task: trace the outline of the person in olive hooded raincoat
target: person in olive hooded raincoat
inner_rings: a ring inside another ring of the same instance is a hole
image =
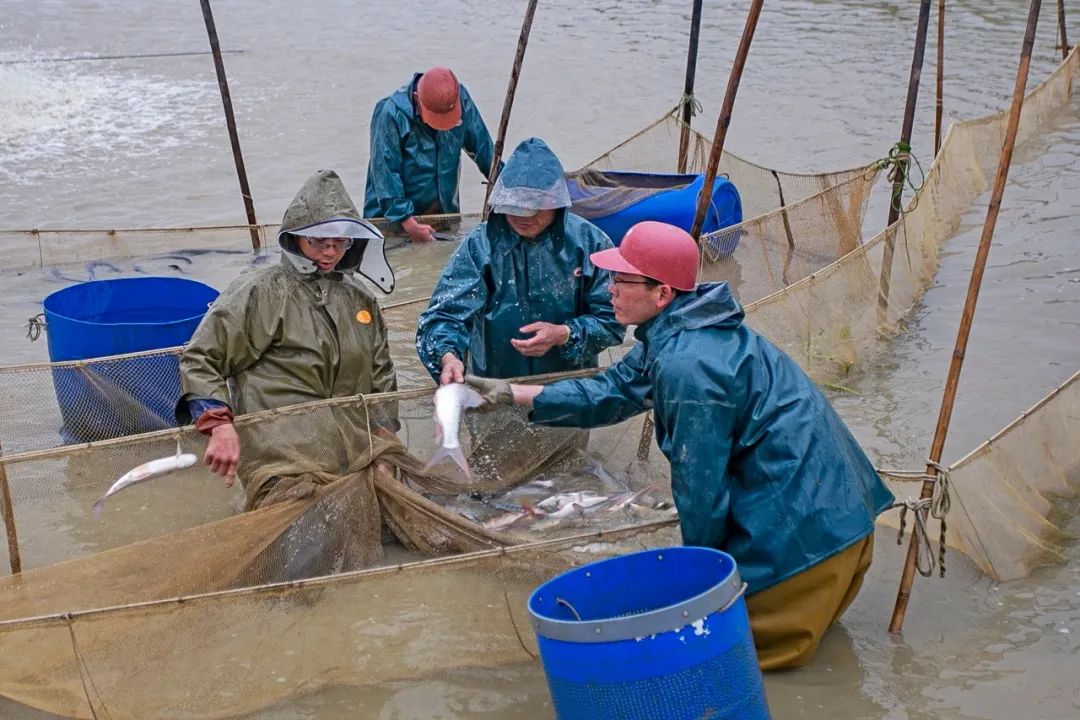
[[[412,241],[426,242],[432,239],[433,228],[416,220],[415,216],[421,215],[459,212],[459,185],[461,154],[463,149],[475,163],[484,177],[488,176],[494,153],[494,144],[481,116],[465,87],[461,85],[449,69],[436,67],[422,74],[416,73],[409,83],[376,104],[370,124],[370,151],[365,193],[364,218],[384,217],[392,223],[400,223]]]
[[[360,273],[386,294],[394,289],[394,275],[385,258],[382,234],[361,217],[335,171],[321,170],[306,181],[285,212],[277,239],[283,251],[280,263],[241,277],[216,299],[195,332],[180,360],[182,394],[176,413],[181,424],[194,420],[200,432],[210,437],[205,462],[231,486],[240,461],[240,442],[232,423],[233,416],[328,398],[397,390],[395,370],[390,357],[386,326],[374,296],[352,273]],[[382,417],[375,420],[376,431],[391,436],[398,425],[394,418]],[[248,509],[257,505],[270,486],[249,493]],[[235,384],[235,400],[230,394],[228,382]]]
[[[732,555],[748,588],[747,606],[762,669],[792,668],[810,662],[822,636],[855,598],[872,558],[874,518],[894,501],[867,457],[821,392],[792,359],[744,324],[744,312],[724,282],[695,285],[699,250],[689,233],[664,223],[644,222],[631,228],[618,249],[593,254],[593,263],[615,272],[611,285],[616,318],[636,328],[637,343],[627,356],[594,378],[562,381],[545,386],[521,385],[470,376],[467,380],[491,403],[530,405],[533,422],[557,426],[595,427],[613,424],[653,409],[657,443],[670,462],[672,488],[685,544],[717,548]]]

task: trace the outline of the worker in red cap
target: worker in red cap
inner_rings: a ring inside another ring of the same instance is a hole
[[[417,221],[417,216],[460,212],[459,199],[460,160],[462,149],[471,157],[485,178],[489,174],[494,152],[493,142],[481,116],[466,89],[448,68],[434,67],[422,74],[415,74],[409,83],[376,104],[370,125],[370,152],[366,183],[364,218],[381,217],[399,224],[413,242],[426,242],[433,239],[433,227]]]
[[[551,426],[594,427],[613,424],[653,409],[657,443],[671,464],[672,489],[685,544],[717,548],[732,555],[747,586],[747,603],[759,661],[764,670],[799,667],[810,662],[825,631],[836,622],[857,594],[872,558],[874,518],[894,501],[854,437],[820,391],[792,359],[743,323],[744,313],[725,282],[696,284],[699,255],[697,242],[683,229],[657,222],[642,222],[630,228],[619,247],[591,254],[592,263],[613,273],[610,290],[616,320],[636,327],[637,343],[625,358],[593,378],[560,381],[542,387],[468,375],[465,379],[489,403],[531,406],[530,421]]]

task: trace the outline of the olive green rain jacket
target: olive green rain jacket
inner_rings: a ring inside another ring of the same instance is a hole
[[[307,181],[285,213],[278,239],[283,251],[280,264],[251,273],[235,281],[212,305],[180,358],[182,396],[176,412],[181,423],[191,419],[188,401],[208,400],[228,404],[237,415],[322,399],[397,390],[397,382],[389,350],[386,326],[374,296],[353,273],[358,271],[387,293],[393,288],[393,275],[384,259],[382,234],[363,220],[335,172],[322,170]],[[333,273],[322,273],[298,251],[293,232],[305,235],[328,237],[354,237],[354,243]],[[228,382],[234,383],[235,395],[230,394]],[[380,423],[393,428],[396,421]]]

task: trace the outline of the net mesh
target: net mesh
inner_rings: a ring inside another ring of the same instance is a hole
[[[292,696],[326,687],[428,676],[453,669],[536,658],[523,603],[529,591],[558,571],[612,554],[679,542],[669,503],[666,463],[655,447],[646,460],[637,458],[643,417],[591,432],[529,429],[517,409],[501,409],[465,422],[464,442],[478,479],[470,486],[450,469],[422,467],[434,448],[429,387],[379,396],[340,398],[250,415],[236,420],[244,452],[240,479],[277,478],[283,492],[252,512],[236,514],[245,499],[198,464],[171,477],[138,485],[109,499],[99,521],[89,508],[111,481],[137,464],[182,450],[201,453],[203,439],[188,427],[56,448],[6,427],[23,449],[0,459],[19,529],[25,572],[0,581],[0,694],[30,706],[73,717],[222,717],[257,711]],[[870,358],[882,335],[897,326],[922,293],[936,265],[937,247],[954,231],[960,216],[987,184],[1003,133],[1004,115],[953,125],[921,191],[896,226],[860,245],[859,221],[872,173],[862,168],[826,181],[808,179],[803,196],[744,224],[733,252],[704,252],[707,277],[732,280],[747,306],[747,321],[793,356],[819,380],[841,377],[852,363]],[[953,540],[1002,578],[1025,570],[1063,540],[1053,521],[1052,494],[1065,493],[1076,476],[1076,378],[1048,401],[952,469],[954,495],[962,509]],[[1066,102],[1080,54],[1076,52],[1027,97],[1021,136],[1033,134]],[[527,509],[556,491],[609,499],[555,519]],[[398,444],[369,434],[370,415],[395,405],[402,424]],[[386,308],[401,348],[406,346],[423,301]],[[24,407],[36,410],[51,393],[53,366],[32,367],[42,379]],[[2,386],[31,385],[26,367],[6,370]],[[994,549],[984,533],[983,515],[1000,515]],[[640,137],[652,138],[671,126],[663,120]],[[1026,524],[1013,520],[1021,507],[1032,519]],[[416,370],[404,353],[399,372]],[[619,147],[602,162],[621,163]],[[40,428],[55,434],[56,415]],[[350,570],[373,562],[381,568]]]

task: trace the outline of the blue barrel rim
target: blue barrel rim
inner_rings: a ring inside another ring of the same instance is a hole
[[[93,326],[147,326],[166,327],[189,322],[204,315],[213,302],[209,301],[201,312],[195,312],[191,315],[165,322],[155,321],[126,321],[112,322],[73,317],[65,312],[49,309],[46,305],[52,298],[83,287],[88,284],[115,284],[153,280],[157,281],[164,280],[173,281],[191,286],[196,286],[219,294],[217,290],[210,285],[194,279],[169,276],[160,276],[156,276],[112,278],[97,280],[88,280],[72,284],[54,291],[45,296],[41,301],[43,313],[47,316],[54,316],[70,323]]]
[[[702,619],[714,613],[726,610],[740,600],[748,587],[742,580],[733,558],[728,554],[712,548],[694,548],[698,550],[712,550],[720,562],[731,561],[733,568],[730,574],[717,584],[697,595],[681,602],[658,609],[620,617],[578,621],[554,619],[540,615],[533,609],[535,601],[549,584],[545,583],[530,593],[527,605],[536,632],[547,639],[575,643],[607,643],[641,638],[656,634],[658,629],[673,630]],[[619,557],[643,556],[654,553],[658,562],[663,560],[663,553],[677,548],[640,551]],[[568,572],[577,572],[589,567],[585,565]]]

